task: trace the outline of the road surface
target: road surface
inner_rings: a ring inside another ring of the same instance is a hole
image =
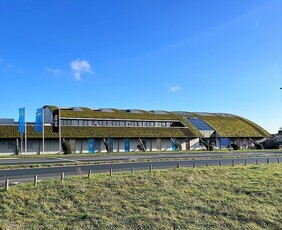
[[[226,152],[220,152],[212,151],[214,152],[189,153],[153,154],[109,154],[101,155],[89,154],[89,156],[79,156],[79,154],[76,154],[68,156],[64,156],[60,157],[59,155],[50,156],[39,158],[0,158],[0,165],[8,165],[41,164],[68,163],[72,162],[76,163],[85,162],[96,162],[101,161],[105,162],[110,161],[123,161],[146,160],[153,160],[168,158],[173,159],[196,158],[225,157],[238,157],[261,156],[266,156],[268,157],[280,155],[282,156],[282,151],[260,151],[238,152],[234,151]]]
[[[224,158],[220,157],[212,159],[203,159],[199,158],[194,160],[189,160],[175,159],[167,161],[156,161],[156,159],[150,163],[149,161],[143,162],[128,162],[114,163],[90,164],[86,165],[74,166],[52,167],[40,168],[16,169],[4,170],[0,170],[0,185],[3,186],[7,178],[12,184],[25,181],[33,181],[34,175],[37,175],[39,181],[40,180],[54,178],[60,178],[62,172],[66,176],[70,176],[83,174],[87,174],[90,169],[94,173],[109,172],[111,168],[113,172],[122,171],[129,171],[133,168],[135,170],[149,170],[151,166],[153,169],[172,168],[176,168],[179,163],[181,167],[215,166],[222,166],[244,164],[271,163],[280,163],[282,159],[282,155],[280,156],[257,157],[237,158]]]

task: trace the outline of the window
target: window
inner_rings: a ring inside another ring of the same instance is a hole
[[[61,120],[61,125],[64,126],[71,126],[72,124],[72,120]]]
[[[205,130],[209,130],[213,131],[213,128],[206,123],[206,122],[199,118],[188,118],[187,120],[191,123],[198,129],[203,131]]]
[[[123,120],[86,120],[74,119],[68,120],[70,119],[63,119],[65,120],[61,120],[61,125],[64,126],[91,126],[112,127],[165,127],[183,127],[183,124],[179,122],[159,121],[149,121],[127,120],[129,121]]]

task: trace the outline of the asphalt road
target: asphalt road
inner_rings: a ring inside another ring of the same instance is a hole
[[[83,162],[112,161],[122,161],[145,160],[152,160],[168,158],[172,159],[195,158],[220,157],[227,156],[232,157],[236,157],[241,156],[239,157],[258,156],[266,156],[268,157],[280,155],[282,156],[282,151],[261,151],[239,152],[234,151],[226,152],[220,152],[212,151],[214,152],[189,153],[153,154],[111,154],[99,155],[91,154],[88,156],[79,156],[79,154],[76,155],[64,156],[61,157],[57,155],[41,158],[0,158],[0,165],[8,165],[41,164],[68,163],[72,162],[77,163]]]
[[[152,165],[152,170],[156,169],[167,168],[176,168],[179,162],[181,167],[185,167],[210,166],[215,166],[238,165],[262,163],[280,163],[282,159],[282,154],[281,156],[275,157],[271,156],[267,157],[259,157],[237,158],[224,158],[206,159],[184,160],[155,161],[149,162],[138,162],[116,163],[109,164],[105,163],[97,165],[90,165],[92,164],[77,166],[51,167],[45,168],[12,169],[10,170],[0,170],[0,185],[3,186],[5,182],[8,178],[11,184],[26,181],[33,181],[35,175],[37,174],[38,180],[53,178],[60,178],[62,172],[67,176],[79,175],[83,174],[87,174],[90,169],[94,173],[109,172],[111,168],[113,172],[122,171],[130,171],[132,167],[136,170],[149,170]]]

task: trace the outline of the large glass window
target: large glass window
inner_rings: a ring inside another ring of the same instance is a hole
[[[202,131],[207,130],[213,131],[213,128],[204,121],[202,119],[198,118],[188,118],[187,120],[191,123],[198,129]]]

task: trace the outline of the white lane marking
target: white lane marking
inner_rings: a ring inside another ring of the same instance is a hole
[[[54,159],[63,160],[64,161],[75,162],[80,163],[80,161],[70,159],[66,158],[52,158]]]

